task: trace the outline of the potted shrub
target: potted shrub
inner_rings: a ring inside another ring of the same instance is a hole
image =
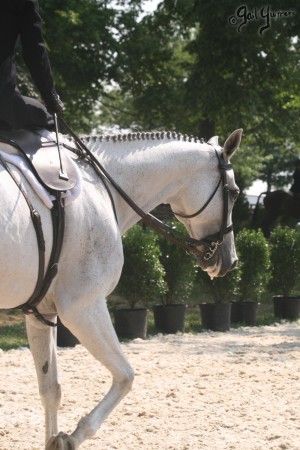
[[[239,260],[236,292],[236,302],[232,304],[231,317],[231,322],[244,323],[248,325],[256,325],[256,320],[257,310],[259,306],[259,301],[263,292],[265,291],[269,276],[270,256],[268,243],[261,230],[257,230],[244,229],[237,234],[236,241],[237,252]]]
[[[157,331],[164,333],[169,333],[184,332],[185,325],[186,301],[190,298],[196,274],[195,261],[192,257],[186,254],[183,250],[167,240],[163,237],[159,237],[160,255],[160,260],[165,272],[164,276],[166,284],[166,290],[161,297],[161,304],[153,305],[154,320]],[[173,221],[170,225],[181,233],[186,233],[185,228],[179,221]]]
[[[295,294],[294,289],[300,277],[300,235],[299,230],[283,227],[276,227],[271,233],[269,242],[270,244],[271,277],[269,283],[269,289],[273,295],[274,311],[275,317],[292,320],[297,320],[300,316],[300,296]]]
[[[199,305],[201,317],[201,324],[204,329],[210,329],[216,331],[228,331],[230,328],[232,300],[235,298],[238,273],[236,269],[228,273],[227,273],[225,277],[216,278],[211,280],[206,273],[199,269],[197,278],[198,280],[200,289],[208,301]]]
[[[152,301],[164,293],[166,289],[164,278],[164,271],[159,259],[160,253],[156,235],[151,231],[144,231],[141,226],[136,225],[123,236],[124,265],[122,273],[116,292],[123,297],[129,303],[129,308],[119,309],[113,311],[114,319],[114,324],[117,335],[121,338],[126,338],[131,339],[138,338],[145,338],[147,331],[147,307],[149,302]]]

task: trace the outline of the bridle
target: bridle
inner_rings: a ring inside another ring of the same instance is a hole
[[[223,243],[224,235],[234,230],[232,224],[227,225],[228,217],[229,190],[227,179],[227,171],[232,169],[232,165],[226,162],[222,151],[219,153],[217,149],[210,143],[214,149],[218,162],[218,167],[220,171],[220,178],[212,194],[201,208],[193,214],[185,215],[178,213],[173,213],[178,217],[186,219],[194,218],[202,213],[212,200],[221,184],[223,189],[223,215],[221,227],[219,232],[208,236],[202,239],[194,239],[176,230],[158,219],[150,213],[145,213],[126,193],[109,174],[97,159],[81,140],[73,131],[61,116],[59,118],[62,125],[74,140],[78,148],[77,152],[80,157],[90,162],[104,183],[111,199],[117,221],[117,217],[112,196],[107,181],[111,184],[128,205],[140,216],[143,223],[183,249],[189,254],[193,255],[205,265],[212,265],[211,262],[219,247]]]
[[[233,230],[233,224],[227,225],[228,217],[229,191],[227,176],[227,171],[232,169],[231,163],[226,163],[222,150],[220,154],[212,144],[208,144],[214,148],[216,156],[218,160],[218,166],[220,173],[220,177],[214,190],[202,207],[193,214],[186,215],[174,212],[175,216],[185,219],[190,219],[199,216],[211,202],[219,188],[222,184],[223,202],[223,214],[221,227],[219,232],[213,234],[199,240],[195,239],[192,239],[192,245],[196,245],[196,251],[198,251],[197,246],[204,246],[204,255],[200,255],[206,261],[210,260],[216,252],[219,246],[223,244],[224,236]],[[199,254],[192,250],[191,253],[198,257],[199,257]]]

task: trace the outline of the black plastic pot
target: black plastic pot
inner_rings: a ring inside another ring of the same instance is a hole
[[[231,323],[240,323],[245,324],[251,326],[255,326],[257,317],[257,312],[260,304],[257,302],[252,302],[248,302],[232,303],[231,312]]]
[[[204,303],[199,305],[201,316],[202,327],[205,329],[209,329],[215,331],[227,331],[230,329],[231,309],[232,303],[218,303],[212,304],[208,303]]]
[[[133,309],[121,309],[113,311],[114,319],[114,324],[115,330],[119,338],[128,339],[134,339],[138,338],[145,339],[147,334],[147,315],[148,311],[144,308],[135,308]]]
[[[153,308],[155,326],[158,332],[166,334],[174,334],[178,332],[184,332],[185,328],[185,317],[187,305],[181,304],[171,304],[169,305],[154,305]]]
[[[241,318],[240,303],[236,303],[234,302],[232,303],[231,312],[231,323],[241,323]]]
[[[58,316],[57,327],[57,346],[60,347],[73,347],[79,343],[78,339],[69,331],[69,329],[64,326]]]
[[[273,299],[274,313],[275,317],[280,318],[278,319],[296,320],[300,318],[300,296],[295,297],[289,296],[274,296]]]

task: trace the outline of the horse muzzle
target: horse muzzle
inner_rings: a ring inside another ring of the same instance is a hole
[[[207,272],[210,277],[213,278],[218,275],[218,274],[220,270],[222,261],[220,253],[218,249],[216,247],[212,252],[210,248],[209,249],[205,249],[205,250],[198,253],[197,257],[197,261],[198,265],[202,270]]]
[[[208,258],[208,254],[207,252],[202,255],[197,257],[197,262],[199,266],[203,271],[207,272],[210,278],[222,277],[226,275],[230,271],[234,269],[237,265],[238,259],[235,253],[229,256],[227,252],[222,248],[222,244],[221,246],[217,248],[213,254]]]

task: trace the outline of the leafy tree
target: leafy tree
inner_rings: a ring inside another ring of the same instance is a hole
[[[66,105],[65,118],[79,130],[90,131],[95,121],[95,117],[104,86],[119,78],[118,71],[117,57],[121,50],[121,35],[127,33],[136,21],[141,9],[142,0],[129,0],[125,2],[121,0],[110,1],[86,0],[40,0],[41,12],[44,24],[44,34],[47,45],[55,79],[59,91]],[[34,95],[35,90],[30,83],[30,78],[25,68],[19,71],[22,92]]]
[[[122,92],[132,97],[129,107],[126,126],[131,122],[134,126],[154,128],[166,127],[208,138],[215,134],[226,135],[230,129],[243,127],[245,131],[245,141],[234,163],[246,188],[256,176],[267,177],[271,185],[279,180],[269,175],[280,170],[290,167],[300,141],[299,128],[294,118],[299,111],[299,39],[299,14],[283,19],[273,20],[269,29],[261,35],[258,31],[262,24],[258,21],[250,21],[239,33],[236,27],[231,26],[228,19],[235,14],[238,6],[234,0],[221,3],[216,0],[209,2],[203,1],[164,0],[153,16],[146,17],[134,26],[122,41],[125,56],[120,63],[120,71],[122,75],[118,81]],[[280,1],[273,1],[271,10],[282,9]],[[294,3],[295,10],[300,1]],[[122,67],[122,61],[127,63]]]

